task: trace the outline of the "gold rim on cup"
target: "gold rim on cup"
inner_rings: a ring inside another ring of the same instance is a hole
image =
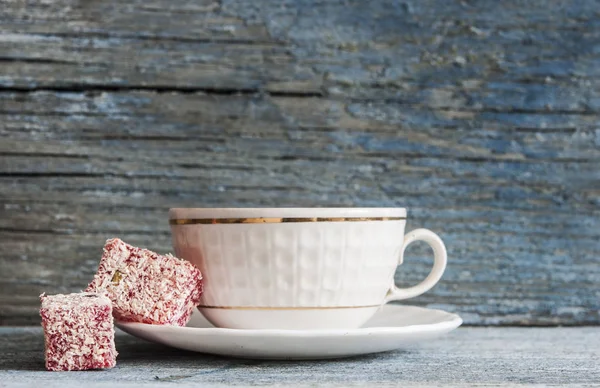
[[[204,224],[250,224],[283,223],[321,222],[348,222],[371,221],[395,221],[406,220],[406,217],[287,217],[283,218],[279,217],[256,217],[252,218],[187,218],[169,219],[169,225],[181,225]]]
[[[225,309],[248,310],[315,310],[346,309],[367,308],[371,308],[380,307],[380,305],[374,305],[352,306],[321,306],[311,307],[307,306],[297,307],[278,307],[256,306],[218,306],[200,305],[196,308],[203,309]]]

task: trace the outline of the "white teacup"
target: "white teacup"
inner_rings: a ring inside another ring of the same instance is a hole
[[[402,208],[182,208],[169,211],[173,243],[177,255],[195,264],[203,273],[205,282],[200,311],[214,326],[245,329],[347,329],[360,327],[386,302],[414,297],[427,291],[439,281],[446,266],[447,256],[444,244],[437,235],[427,229],[417,229],[404,236],[406,210]],[[427,278],[418,285],[407,288],[397,288],[393,282],[397,265],[402,264],[404,251],[409,244],[418,240],[423,241],[430,245],[434,253],[434,266]]]

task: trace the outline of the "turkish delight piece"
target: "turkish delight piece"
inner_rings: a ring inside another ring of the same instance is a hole
[[[132,246],[117,238],[106,241],[98,270],[86,291],[104,293],[110,298],[113,304],[113,314],[118,321],[166,325],[185,326],[189,320],[193,309],[199,304],[203,288],[201,272],[191,263],[168,254],[163,256],[149,250]]]
[[[67,371],[111,368],[115,366],[117,354],[114,341],[114,331],[111,301],[105,296],[93,293],[74,293],[47,296],[43,293],[40,297],[41,301],[40,312],[45,339],[45,365],[48,370],[55,371]]]

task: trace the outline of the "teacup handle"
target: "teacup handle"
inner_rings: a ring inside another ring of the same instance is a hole
[[[401,300],[415,297],[424,293],[431,289],[440,279],[446,267],[447,259],[446,247],[438,235],[427,229],[416,229],[405,235],[404,242],[400,252],[399,264],[402,264],[405,250],[413,241],[424,241],[431,247],[434,253],[434,264],[432,269],[428,276],[418,285],[406,288],[398,288],[393,281],[391,287],[386,296],[385,302],[397,300]]]

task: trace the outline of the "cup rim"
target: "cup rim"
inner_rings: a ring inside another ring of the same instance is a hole
[[[169,211],[169,219],[174,220],[197,219],[231,219],[254,218],[366,218],[372,218],[383,219],[387,218],[400,219],[405,219],[407,214],[406,208],[378,207],[295,207],[261,208],[255,207],[253,208],[171,208]]]

